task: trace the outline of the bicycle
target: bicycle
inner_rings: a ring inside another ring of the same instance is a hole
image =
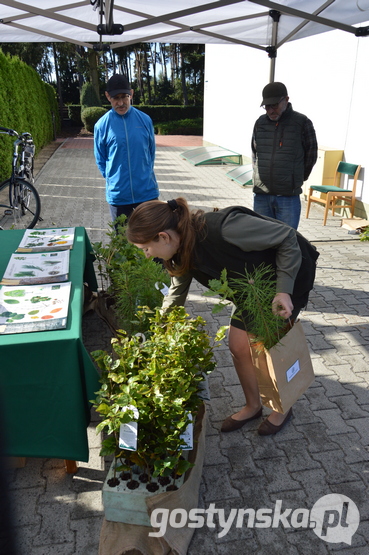
[[[31,133],[26,133],[18,134],[15,130],[3,127],[0,127],[0,134],[7,134],[16,138],[13,144],[13,151],[12,172],[10,178],[0,183],[0,208],[5,208],[0,213],[0,229],[20,229],[33,228],[38,221],[43,221],[40,216],[41,208],[41,203],[39,195],[34,185],[34,174],[33,176],[35,147]]]

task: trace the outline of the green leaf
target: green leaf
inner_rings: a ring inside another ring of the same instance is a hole
[[[104,420],[97,425],[96,429],[96,433],[98,433],[100,432],[108,426],[109,422],[106,420]]]
[[[102,447],[99,455],[103,457],[111,455],[115,453],[116,443],[115,439],[114,437],[110,437],[108,438],[103,440],[102,443]]]
[[[190,468],[194,466],[195,465],[185,460],[179,460],[176,469],[176,473],[179,475],[183,475]]]
[[[103,403],[96,407],[96,411],[103,415],[107,415],[110,411],[110,406],[105,403]]]
[[[225,337],[226,335],[226,333],[229,329],[230,326],[228,325],[226,326],[222,326],[218,329],[216,334],[215,337],[215,341],[221,342]]]

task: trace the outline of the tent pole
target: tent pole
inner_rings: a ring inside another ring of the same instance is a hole
[[[278,25],[281,14],[278,10],[269,10],[269,16],[273,19],[271,46],[267,48],[268,55],[271,60],[270,67],[270,72],[269,81],[274,83],[275,75],[275,65],[277,53],[277,46]]]
[[[269,82],[271,83],[274,82],[275,78],[275,58],[272,58],[270,64]]]

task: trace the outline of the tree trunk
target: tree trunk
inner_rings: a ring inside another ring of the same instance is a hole
[[[159,49],[160,47],[160,52],[162,61],[162,65],[164,78],[166,80],[168,79],[167,70],[167,62],[166,51],[166,47],[164,44],[160,44]]]
[[[184,57],[183,52],[181,46],[179,48],[180,52],[181,62],[181,69],[180,67],[181,73],[181,80],[183,99],[183,103],[186,107],[188,104],[188,98],[186,81],[185,68]]]
[[[146,69],[147,93],[148,91],[148,102],[151,106],[152,102],[151,92],[150,73],[150,66],[147,47],[148,46],[144,45],[144,53],[143,51]]]
[[[178,74],[178,66],[176,52],[176,47],[175,43],[170,45],[171,57],[171,82],[173,89],[175,86],[175,79]]]
[[[135,55],[136,73],[137,81],[140,93],[140,98],[141,102],[145,103],[145,98],[142,80],[141,56],[141,51],[140,53],[139,49],[135,48]]]
[[[151,57],[153,66],[153,83],[154,99],[156,102],[157,94],[157,86],[156,67],[157,56],[156,47],[156,43],[154,43],[152,48],[150,44]]]
[[[89,50],[88,53],[88,58],[91,82],[95,90],[98,97],[99,99],[100,97],[99,79],[98,76],[98,60],[97,53],[93,50]]]
[[[59,73],[59,66],[56,52],[55,43],[52,43],[54,60],[55,73],[56,77],[58,94],[59,100],[59,104],[60,122],[64,121],[63,120],[63,102],[62,91]]]

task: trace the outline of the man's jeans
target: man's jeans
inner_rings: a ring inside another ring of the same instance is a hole
[[[121,205],[109,205],[110,213],[113,223],[117,217],[124,214],[128,218],[136,207],[142,203],[133,203],[135,204]]]
[[[266,194],[254,194],[254,206],[253,210],[261,215],[267,216],[278,220],[284,222],[297,230],[300,218],[301,208],[301,201],[299,195],[293,196],[281,196]]]
[[[110,213],[113,223],[117,217],[124,214],[127,218],[128,219],[131,214],[132,214],[133,210],[139,206],[143,202],[140,202],[131,204],[123,205],[111,205],[109,204]],[[151,199],[154,200],[158,200],[157,198],[155,199]]]

